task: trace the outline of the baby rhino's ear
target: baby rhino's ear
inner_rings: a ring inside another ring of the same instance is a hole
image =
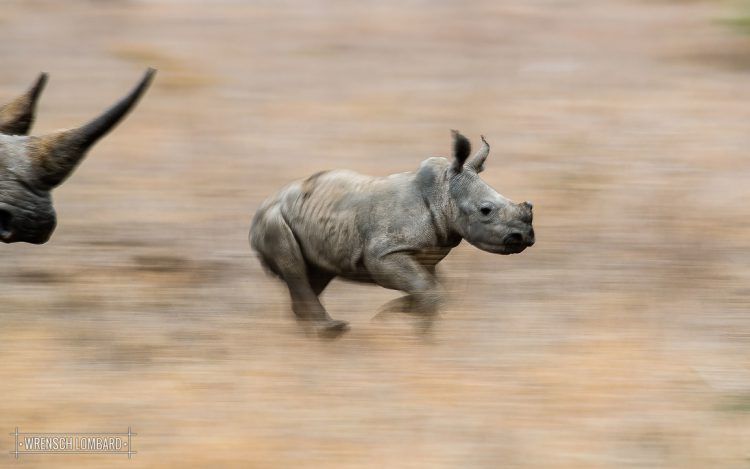
[[[484,169],[484,163],[489,153],[490,149],[489,145],[486,140],[484,136],[481,136],[482,142],[482,147],[470,158],[466,164],[466,166],[478,173],[482,172]]]
[[[471,152],[471,145],[468,139],[459,132],[455,130],[452,130],[453,140],[454,138],[453,147],[453,157],[452,170],[457,173],[462,171],[463,167]]]

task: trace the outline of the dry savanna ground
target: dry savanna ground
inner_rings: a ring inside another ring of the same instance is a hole
[[[16,95],[42,70],[51,74],[34,131],[39,133],[76,125],[96,114],[127,90],[148,65],[160,69],[155,85],[129,119],[99,144],[69,181],[54,193],[60,226],[49,244],[0,246],[0,431],[136,431],[136,456],[11,456],[13,438],[0,436],[0,465],[6,467],[592,467],[741,468],[750,465],[750,163],[750,43],[722,22],[732,5],[717,1],[584,0],[474,1],[445,0],[192,2],[10,0],[0,8],[0,100]],[[462,243],[440,266],[450,299],[432,336],[418,336],[409,317],[370,322],[379,305],[398,293],[335,281],[323,297],[333,316],[351,321],[352,330],[336,342],[307,338],[292,320],[285,289],[264,273],[246,243],[250,218],[263,198],[285,183],[323,169],[341,167],[379,176],[414,169],[424,157],[449,152],[451,127],[475,138],[484,133],[493,147],[484,178],[508,198],[534,201],[537,245],[519,256],[494,256]]]

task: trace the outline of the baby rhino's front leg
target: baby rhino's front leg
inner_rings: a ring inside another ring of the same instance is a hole
[[[439,285],[434,274],[421,265],[414,257],[405,253],[394,253],[379,257],[375,257],[366,261],[367,269],[378,284],[386,288],[404,291],[407,295],[387,303],[382,312],[395,311],[418,313],[422,318],[422,329],[427,332],[432,325],[442,300],[442,296]]]

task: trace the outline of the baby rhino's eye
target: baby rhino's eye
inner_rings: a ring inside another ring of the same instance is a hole
[[[489,215],[493,212],[494,208],[495,207],[490,204],[484,204],[479,208],[480,213],[484,216],[488,216]]]

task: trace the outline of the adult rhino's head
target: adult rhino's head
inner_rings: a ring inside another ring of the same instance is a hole
[[[455,230],[471,244],[485,251],[502,254],[510,254],[519,253],[534,244],[535,236],[532,224],[532,204],[528,202],[517,204],[499,194],[479,177],[490,149],[486,140],[482,136],[482,148],[471,156],[471,145],[468,139],[456,131],[453,131],[454,143],[454,158],[448,171],[449,203],[452,208],[450,212],[453,218],[452,223]]]
[[[52,204],[50,192],[67,178],[93,145],[117,125],[133,107],[148,87],[156,71],[150,68],[139,83],[130,93],[101,115],[83,126],[42,136],[29,136],[17,135],[27,132],[33,119],[34,104],[47,76],[42,75],[36,85],[27,94],[2,108],[5,112],[0,111],[0,155],[0,241],[7,243],[22,242],[41,244],[49,239],[56,226],[56,216]]]

